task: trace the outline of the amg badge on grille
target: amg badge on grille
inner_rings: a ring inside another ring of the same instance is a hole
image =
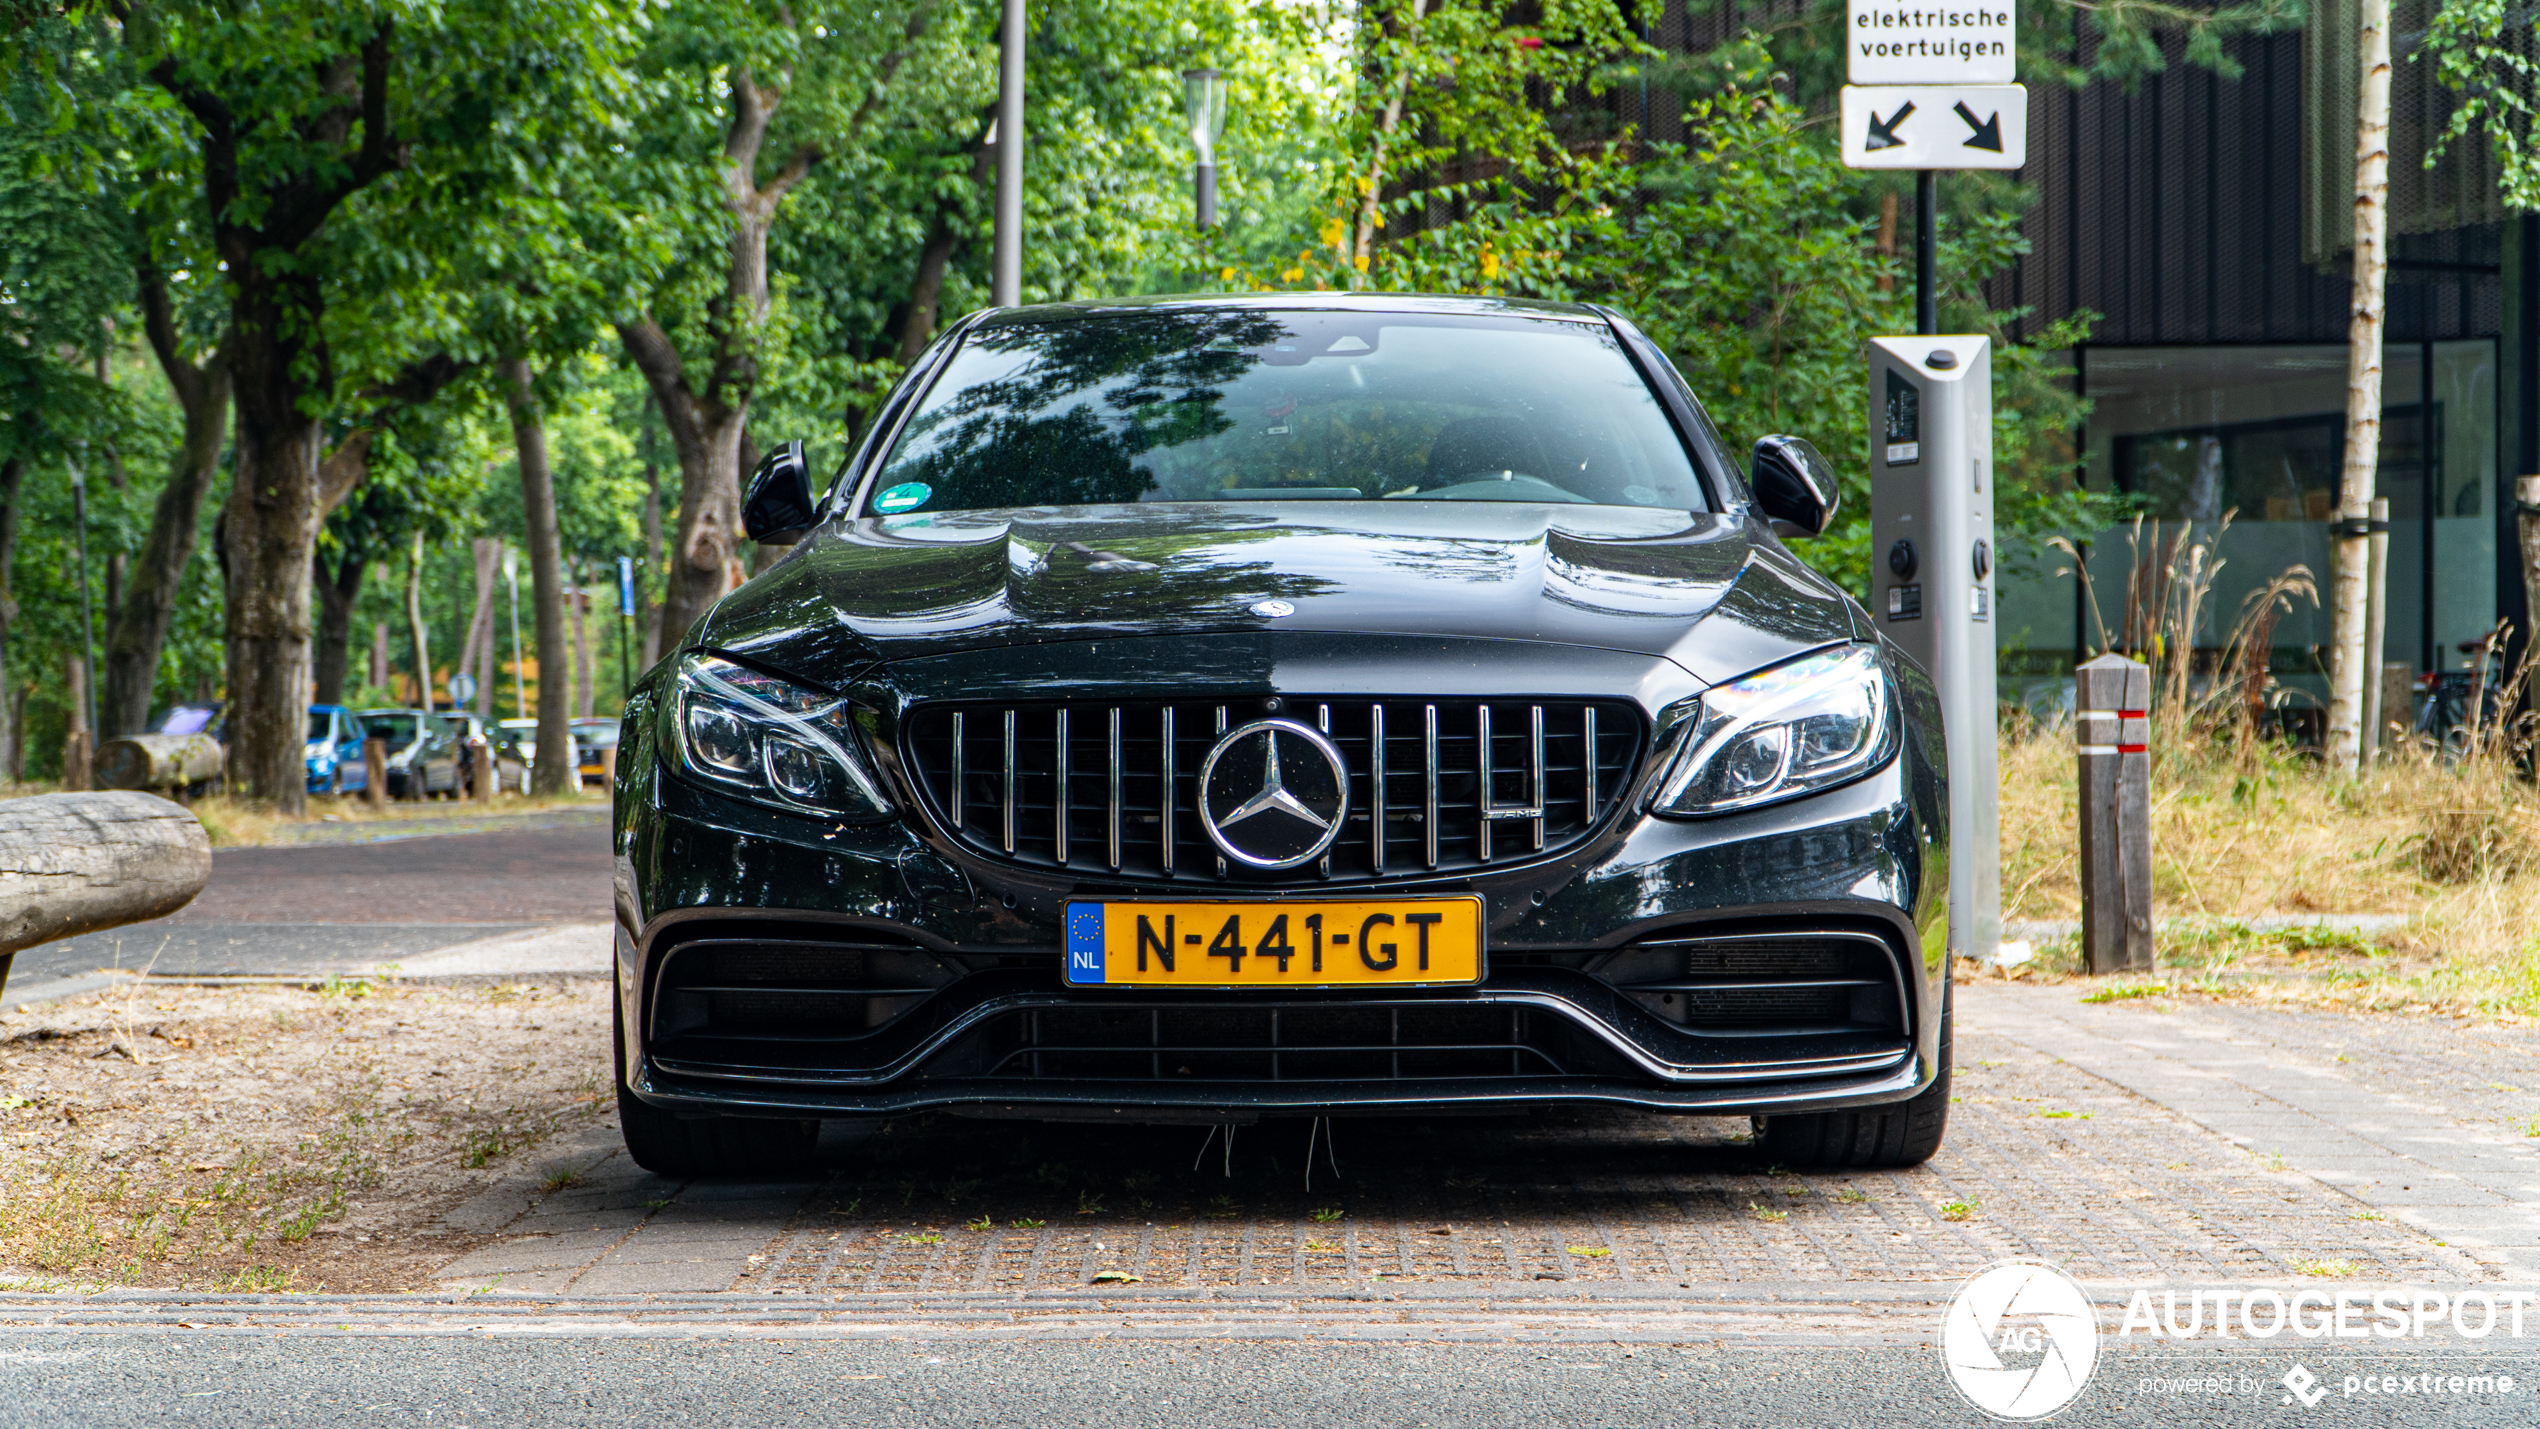
[[[1273,718],[1229,730],[1209,751],[1199,773],[1199,815],[1208,838],[1231,859],[1262,870],[1296,867],[1326,853],[1341,834],[1347,812],[1348,771],[1339,749],[1319,731],[1294,721]]]

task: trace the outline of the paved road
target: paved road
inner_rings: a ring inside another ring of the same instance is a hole
[[[1909,1426],[1998,1424],[1959,1401],[1922,1345],[1496,1344],[1107,1340],[963,1343],[904,1336],[785,1338],[776,1333],[639,1339],[625,1331],[545,1337],[471,1335],[357,1337],[266,1332],[0,1333],[0,1429],[149,1424],[565,1429],[599,1425],[957,1426],[1355,1429],[1359,1426]],[[2294,1353],[2112,1353],[2060,1423],[2387,1425],[2530,1424],[2540,1358],[2473,1351],[2397,1352],[2305,1347],[2300,1358],[2331,1392],[2307,1411],[2288,1407],[2280,1384]],[[2516,1391],[2479,1397],[2344,1395],[2343,1376],[2429,1374],[2513,1374]],[[2156,1384],[2194,1377],[2191,1393]]]
[[[170,918],[41,946],[19,954],[8,980],[11,1003],[53,987],[67,990],[98,969],[144,969],[169,975],[320,974],[410,963],[429,952],[528,928],[609,921],[609,833],[599,810],[538,818],[538,826],[338,844],[220,850],[204,894]]]

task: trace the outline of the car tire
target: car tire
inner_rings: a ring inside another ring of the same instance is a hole
[[[1774,1164],[1820,1169],[1900,1169],[1920,1165],[1934,1156],[1944,1138],[1950,1100],[1953,1010],[1944,1004],[1938,1048],[1938,1074],[1929,1088],[1902,1104],[1832,1112],[1754,1117],[1753,1146],[1757,1155]]]
[[[629,1090],[623,1026],[613,1017],[618,1112],[621,1132],[631,1158],[642,1168],[669,1179],[746,1178],[799,1174],[812,1166],[819,1140],[819,1121],[712,1115],[683,1117],[644,1103]]]

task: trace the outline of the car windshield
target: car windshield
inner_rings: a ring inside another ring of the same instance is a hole
[[[333,714],[327,711],[314,711],[310,714],[307,740],[314,741],[327,739],[333,731]]]
[[[915,412],[871,487],[866,514],[1119,502],[1263,500],[1482,500],[1704,509],[1708,502],[1677,430],[1606,324],[1491,314],[1190,309],[993,326],[969,334]]]
[[[366,734],[384,739],[394,746],[412,742],[417,733],[418,717],[411,714],[394,713],[390,714],[371,714],[361,717]]]
[[[168,735],[187,735],[201,732],[209,727],[216,714],[215,709],[199,706],[177,706],[164,716],[155,732]]]

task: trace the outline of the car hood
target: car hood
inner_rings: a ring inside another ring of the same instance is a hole
[[[1260,631],[1354,632],[1552,642],[1666,657],[1713,682],[1858,633],[1851,603],[1745,516],[1523,503],[1242,503],[1018,509],[876,518],[823,525],[775,567],[722,600],[690,641],[823,684],[840,684],[876,662],[980,648],[1126,637]]]

